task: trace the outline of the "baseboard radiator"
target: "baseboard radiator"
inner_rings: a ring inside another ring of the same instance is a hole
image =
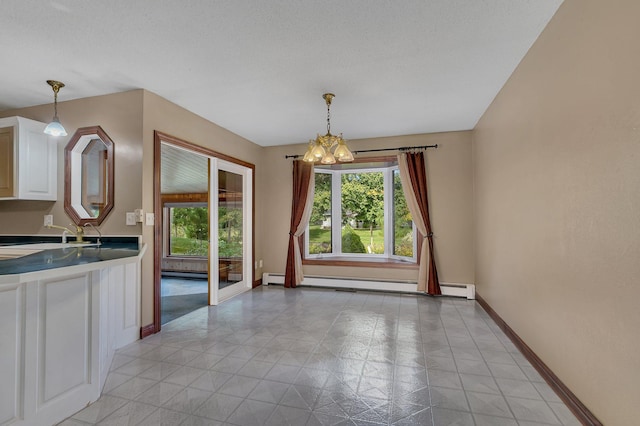
[[[324,287],[355,290],[365,290],[384,291],[408,293],[417,293],[417,283],[408,281],[399,281],[372,279],[366,278],[332,277],[306,276],[301,284],[302,286],[317,287]],[[475,284],[440,283],[442,295],[446,296],[463,297],[471,300],[475,299]],[[284,284],[284,274],[272,273],[263,273],[262,280],[262,285],[277,284]]]

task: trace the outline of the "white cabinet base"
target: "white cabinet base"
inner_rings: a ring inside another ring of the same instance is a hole
[[[0,425],[50,425],[58,423],[98,399],[107,376],[115,350],[138,339],[140,324],[140,256],[122,259],[108,267],[106,261],[90,264],[99,269],[87,270],[89,265],[51,270],[47,277],[36,276],[34,280],[0,285]]]

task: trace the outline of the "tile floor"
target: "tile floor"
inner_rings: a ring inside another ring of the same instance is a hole
[[[161,281],[161,323],[162,325],[201,307],[208,305],[208,279],[197,278],[163,277]],[[220,289],[225,288],[236,283],[238,281],[220,281],[218,284]]]
[[[161,282],[161,324],[163,325],[177,318],[195,310],[208,305],[208,279],[197,279],[173,277],[162,277]]]
[[[461,425],[494,426],[575,425],[580,424],[543,380],[475,301],[367,292],[350,293],[304,288],[286,290],[279,286],[257,287],[216,307],[205,307],[170,322],[157,334],[121,349],[116,355],[101,398],[66,421],[61,425],[275,425]]]
[[[192,278],[170,277],[165,277],[163,276],[161,280],[161,297],[186,295],[208,293],[208,280],[205,278],[200,279]]]

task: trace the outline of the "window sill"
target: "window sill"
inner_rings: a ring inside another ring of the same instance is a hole
[[[304,259],[302,261],[303,265],[333,266],[356,267],[376,268],[397,269],[419,269],[419,264],[400,260],[390,259],[382,259],[378,260],[372,259],[363,260],[341,257],[322,257],[324,258]]]

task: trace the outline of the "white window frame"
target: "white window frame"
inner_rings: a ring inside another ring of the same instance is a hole
[[[398,165],[379,167],[368,167],[348,169],[327,169],[315,168],[313,173],[323,173],[332,175],[331,208],[331,241],[332,253],[309,254],[309,224],[305,231],[304,250],[305,258],[316,260],[331,258],[331,259],[365,261],[396,260],[405,261],[413,263],[417,263],[417,231],[414,223],[412,223],[413,243],[413,257],[403,256],[393,254],[395,236],[393,222],[394,209],[393,200],[393,176],[394,170],[398,170]],[[354,253],[342,253],[342,214],[341,191],[341,176],[344,174],[365,173],[378,172],[383,172],[384,208],[384,254]]]

